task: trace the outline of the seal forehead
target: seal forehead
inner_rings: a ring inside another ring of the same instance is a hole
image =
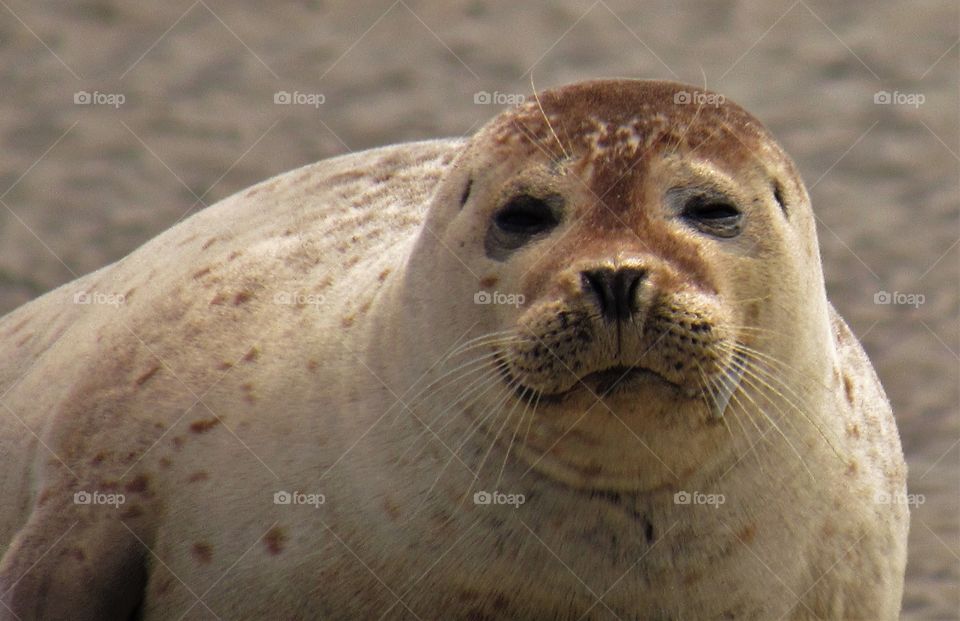
[[[752,164],[756,166],[773,155],[787,162],[786,156],[759,122],[742,108],[716,93],[677,83],[653,81],[604,80],[582,83],[547,91],[495,119],[489,130],[496,144],[523,152],[540,152],[557,161],[565,161],[578,172],[586,173],[598,195],[614,194],[623,196],[647,170],[651,161],[675,153],[685,156],[692,153],[731,171]]]

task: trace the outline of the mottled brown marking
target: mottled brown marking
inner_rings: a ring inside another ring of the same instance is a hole
[[[243,400],[250,404],[255,403],[257,399],[255,395],[253,394],[254,386],[252,383],[248,382],[241,385],[241,387],[244,392]]]
[[[191,474],[188,478],[188,482],[192,483],[195,482],[204,481],[209,479],[208,473],[204,471],[198,471]]]
[[[252,294],[247,291],[239,291],[235,296],[233,302],[234,306],[239,306],[243,304],[252,299]]]
[[[259,357],[260,353],[258,347],[251,347],[243,357],[243,361],[248,362],[252,362],[256,361]]]
[[[855,439],[859,439],[861,434],[860,435],[860,430],[859,425],[855,423],[852,423],[847,425],[847,435]]]
[[[213,268],[209,266],[197,271],[192,275],[193,279],[199,279],[206,275],[210,274]]]
[[[212,549],[211,545],[205,542],[195,542],[191,549],[192,554],[200,564],[209,564],[212,559]]]
[[[18,332],[30,322],[29,318],[23,320],[14,326],[8,334],[8,335],[12,336]]]
[[[498,281],[498,277],[494,275],[488,275],[481,279],[479,285],[484,288],[489,288],[495,286]]]
[[[124,505],[124,507],[120,514],[121,518],[128,519],[134,519],[138,518],[142,516],[144,512],[142,507],[138,505]]]
[[[124,300],[124,302],[128,302],[132,297],[136,291],[136,287],[133,287],[123,294]]]
[[[201,246],[201,250],[205,250],[209,248],[211,245],[217,241],[217,237],[213,237],[203,242],[205,243]]]
[[[143,474],[139,474],[132,480],[126,484],[124,488],[126,492],[144,494],[149,495],[149,478]]]
[[[222,361],[218,366],[218,370],[225,371],[230,369],[233,367],[233,363],[228,361]]]
[[[197,434],[206,432],[220,423],[219,419],[214,417],[214,418],[198,420],[191,423],[190,427],[190,431]]]
[[[172,464],[171,460],[169,458],[165,457],[161,457],[158,461],[159,465],[162,469],[169,469],[169,468]]]
[[[392,521],[396,521],[401,515],[400,508],[391,499],[385,498],[383,502],[383,506],[385,511]]]
[[[228,256],[227,261],[232,261],[242,255],[242,252],[238,251],[233,251]]]
[[[272,527],[264,537],[264,541],[267,551],[272,555],[278,555],[283,551],[287,540],[287,536],[281,528],[277,527]]]
[[[134,381],[137,386],[142,386],[157,373],[161,369],[160,365],[154,365],[147,371],[141,375]]]
[[[756,529],[754,525],[748,524],[739,530],[736,534],[737,539],[744,545],[748,545],[755,539]]]
[[[378,281],[382,283],[383,282],[384,282],[391,272],[392,270],[389,268],[385,268],[387,269],[382,270],[378,276]]]
[[[176,436],[171,439],[171,441],[174,446],[174,448],[178,450],[182,448],[185,442],[184,438],[180,436]]]
[[[843,379],[844,389],[847,401],[851,406],[855,404],[854,393],[854,387],[853,382],[848,373],[843,373]]]
[[[354,324],[355,318],[353,314],[342,317],[341,324],[343,328],[349,328]]]
[[[209,304],[211,305],[221,305],[225,304],[226,300],[226,295],[222,292],[216,294],[211,300]]]
[[[94,466],[98,466],[102,464],[106,458],[106,452],[100,451],[90,460],[90,464]]]
[[[318,369],[319,365],[319,363],[315,360],[311,359],[307,361],[306,367],[309,371],[314,372]]]

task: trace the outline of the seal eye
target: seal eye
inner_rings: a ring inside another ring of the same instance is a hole
[[[546,200],[523,194],[513,197],[493,216],[497,227],[507,234],[525,236],[532,236],[551,229],[557,225],[558,221],[553,211]]]
[[[731,238],[740,234],[742,227],[742,214],[739,209],[727,201],[707,196],[693,196],[684,204],[682,216],[685,220],[700,231],[717,237]]]

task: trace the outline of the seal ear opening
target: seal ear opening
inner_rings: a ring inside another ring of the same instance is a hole
[[[789,217],[787,206],[785,200],[783,196],[783,189],[781,185],[778,180],[773,180],[772,184],[773,188],[773,194],[775,199],[779,205],[785,217]]]

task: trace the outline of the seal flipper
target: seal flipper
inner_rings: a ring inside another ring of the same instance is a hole
[[[136,619],[140,611],[147,579],[144,547],[117,516],[78,515],[76,504],[63,507],[37,509],[16,537],[0,562],[0,621],[58,620],[89,621],[107,619]],[[83,507],[87,510],[110,511],[107,507]]]

